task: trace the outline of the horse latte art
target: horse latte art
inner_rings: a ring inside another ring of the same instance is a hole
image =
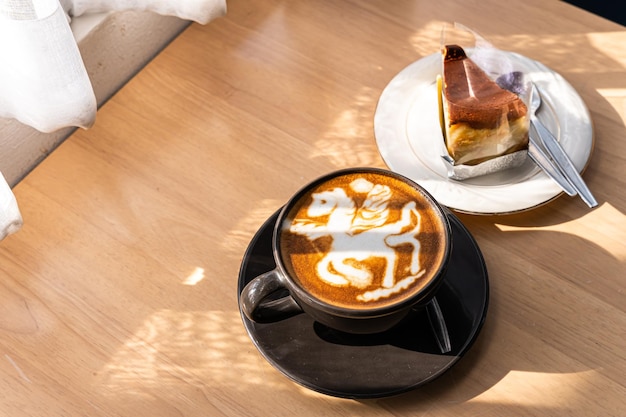
[[[384,306],[405,300],[423,288],[436,277],[445,257],[447,242],[444,221],[428,197],[409,184],[391,175],[375,172],[353,172],[334,177],[311,188],[292,205],[281,227],[279,248],[283,262],[289,273],[310,294],[326,303],[347,308],[372,308]]]

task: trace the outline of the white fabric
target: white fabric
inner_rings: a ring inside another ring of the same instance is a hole
[[[59,0],[70,17],[78,16],[89,13],[112,11],[131,10],[138,10],[151,11],[163,15],[175,16],[187,20],[192,20],[202,24],[205,24],[214,19],[223,15],[226,11],[226,0]]]
[[[6,236],[19,230],[23,223],[22,217],[15,197],[5,179],[3,175],[0,172],[0,240],[4,239]]]
[[[140,11],[150,11],[163,15],[170,15],[204,24],[226,13],[226,0],[0,0],[0,118],[15,119],[42,132],[52,132],[59,129],[72,126],[88,128],[95,122],[97,104],[91,83],[69,24],[74,17],[89,13],[133,10]],[[0,173],[0,240],[22,227],[22,219],[14,197],[4,178]]]
[[[0,0],[0,90],[0,118],[14,118],[43,132],[50,132],[69,126],[88,128],[96,121],[96,99],[69,24],[71,18],[88,13],[133,10],[151,11],[164,15],[170,15],[204,24],[226,13],[226,0]]]
[[[65,13],[56,0],[37,0],[38,8],[25,9],[21,0],[9,2],[9,9],[0,7],[0,76],[0,117],[14,118],[43,132],[49,132],[68,126],[90,127],[95,120],[96,108],[96,99]]]

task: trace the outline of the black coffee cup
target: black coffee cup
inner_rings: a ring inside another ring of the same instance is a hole
[[[422,307],[431,301],[444,276],[449,261],[452,243],[451,229],[445,211],[430,194],[415,182],[397,173],[375,168],[352,168],[331,173],[311,182],[296,193],[281,210],[274,229],[272,247],[276,268],[253,279],[245,286],[240,296],[241,309],[250,320],[258,321],[258,310],[276,308],[273,320],[280,320],[282,316],[302,311],[321,323],[336,330],[358,334],[378,333],[390,329],[403,319],[412,309]]]

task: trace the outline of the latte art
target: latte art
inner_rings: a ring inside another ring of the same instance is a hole
[[[316,269],[319,278],[328,284],[338,286],[353,286],[359,288],[371,287],[373,280],[373,273],[367,266],[367,261],[374,258],[382,258],[386,262],[381,287],[388,291],[377,290],[357,295],[357,299],[364,301],[376,300],[380,298],[400,291],[420,275],[419,264],[419,242],[415,236],[419,233],[420,219],[414,202],[407,203],[402,207],[400,220],[389,222],[389,205],[391,198],[391,191],[387,185],[373,184],[361,177],[349,184],[352,191],[368,192],[361,207],[357,207],[354,199],[349,197],[343,187],[313,194],[313,200],[306,210],[307,219],[295,218],[289,231],[305,236],[311,240],[328,235],[332,240],[331,247],[318,263]],[[395,283],[398,258],[396,248],[403,244],[411,245],[411,260],[407,277]],[[310,219],[328,216],[325,222]]]
[[[414,188],[394,177],[378,173],[353,173],[331,179],[313,188],[294,205],[282,226],[280,250],[286,267],[304,289],[316,297],[330,304],[353,308],[365,308],[390,304],[414,294],[430,282],[437,272],[445,251],[444,225],[426,197]]]

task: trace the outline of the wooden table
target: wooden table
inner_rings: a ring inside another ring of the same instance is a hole
[[[230,0],[228,15],[205,26],[192,25],[100,109],[95,127],[75,133],[14,189],[26,223],[23,229],[0,244],[0,414],[8,416],[405,416],[626,416],[626,189],[624,164],[626,152],[626,28],[558,1],[482,2],[401,0],[331,1]],[[595,148],[584,177],[601,205],[592,211],[579,199],[565,196],[532,211],[506,216],[458,215],[482,249],[490,276],[491,300],[483,331],[469,353],[448,372],[417,390],[390,398],[358,401],[327,396],[301,387],[279,373],[258,353],[243,327],[237,305],[237,277],[244,252],[255,231],[302,184],[324,173],[349,166],[384,166],[373,134],[373,117],[382,88],[406,65],[438,50],[441,24],[457,20],[480,32],[497,46],[540,61],[560,73],[576,88],[590,109],[595,128]]]

